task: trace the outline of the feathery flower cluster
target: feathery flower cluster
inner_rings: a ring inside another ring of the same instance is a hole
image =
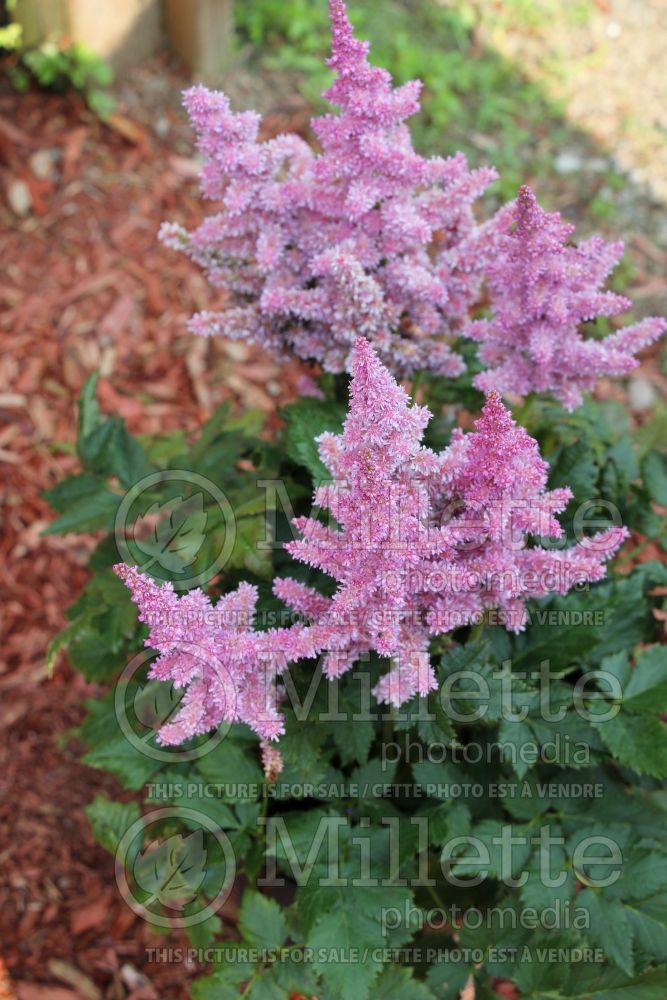
[[[115,571],[128,587],[139,610],[139,620],[150,626],[146,645],[160,652],[150,671],[151,678],[172,683],[176,689],[186,689],[176,716],[159,730],[159,740],[166,745],[175,745],[227,722],[244,722],[264,740],[275,740],[284,730],[275,689],[275,676],[284,669],[287,659],[296,660],[312,651],[302,640],[303,629],[299,626],[287,630],[258,633],[251,628],[258,594],[254,586],[242,582],[234,593],[223,596],[213,608],[209,599],[199,588],[179,597],[169,582],[160,585],[133,567],[117,564]],[[274,771],[278,763],[270,758]]]
[[[329,0],[333,39],[330,63],[338,77],[325,95],[341,111],[311,121],[322,151],[316,153],[296,135],[282,135],[268,142],[258,142],[260,119],[255,112],[234,113],[225,95],[196,86],[185,93],[185,102],[205,161],[201,182],[205,197],[222,201],[222,210],[190,234],[177,225],[164,225],[161,235],[166,244],[184,251],[207,271],[211,283],[228,291],[230,305],[219,313],[200,313],[190,321],[193,332],[251,340],[275,351],[321,362],[328,372],[344,371],[357,335],[364,335],[399,378],[423,369],[453,377],[463,371],[462,359],[450,350],[446,336],[459,333],[479,293],[484,267],[493,248],[485,227],[475,224],[471,205],[497,175],[490,168],[469,171],[464,155],[426,159],[415,153],[405,119],[419,111],[420,82],[413,81],[394,89],[388,71],[368,64],[368,43],[355,40],[343,0]]]
[[[310,622],[259,633],[251,629],[258,591],[244,582],[214,607],[199,589],[179,598],[170,583],[160,586],[133,568],[116,566],[150,630],[146,644],[160,652],[150,676],[186,689],[177,717],[159,731],[162,743],[177,743],[225,722],[244,721],[262,738],[267,773],[278,774],[282,764],[267,745],[284,731],[274,679],[290,662],[323,654],[325,675],[337,678],[371,650],[392,659],[392,667],[375,688],[377,700],[399,705],[416,694],[425,694],[437,684],[428,653],[430,638],[476,620],[488,608],[500,609],[507,628],[518,632],[524,627],[525,601],[604,577],[604,564],[626,537],[625,529],[612,528],[567,549],[546,549],[528,538],[562,536],[557,517],[572,496],[568,489],[546,491],[547,469],[534,440],[512,420],[496,392],[490,394],[474,433],[455,432],[450,446],[438,455],[420,443],[431,413],[426,408],[413,405],[365,339],[359,338],[352,354],[351,406],[341,435],[325,433],[318,440],[321,457],[333,479],[317,488],[314,501],[335,518],[335,527],[307,517],[295,521],[303,537],[286,546],[294,558],[327,573],[339,584],[332,598],[290,578],[275,580],[274,593]]]
[[[413,406],[364,338],[359,338],[352,354],[351,406],[341,435],[323,434],[318,440],[321,457],[333,479],[316,490],[315,502],[335,518],[335,528],[312,518],[296,519],[302,537],[286,546],[294,558],[329,574],[339,585],[332,598],[290,578],[275,580],[274,593],[311,622],[260,633],[251,630],[258,591],[246,583],[220,600],[214,609],[200,589],[179,598],[169,583],[160,586],[134,569],[119,564],[115,570],[128,586],[150,631],[146,644],[160,652],[150,676],[187,689],[177,717],[159,731],[162,743],[177,743],[229,720],[246,722],[264,741],[276,739],[283,730],[274,679],[290,662],[323,654],[327,677],[339,677],[370,651],[392,658],[392,667],[375,688],[377,700],[399,705],[416,694],[425,694],[437,684],[428,654],[429,638],[474,621],[488,608],[500,609],[507,628],[518,632],[524,627],[525,601],[555,592],[565,593],[578,583],[602,579],[605,563],[627,536],[624,528],[612,528],[567,549],[546,549],[528,538],[563,535],[555,514],[564,510],[572,494],[568,489],[546,491],[547,469],[534,440],[512,420],[496,392],[490,394],[474,433],[455,432],[450,446],[438,455],[420,444],[430,413],[425,407]],[[281,765],[264,742],[266,769],[276,775]]]
[[[480,342],[479,358],[488,368],[474,379],[478,388],[487,392],[491,389],[524,395],[530,392],[550,392],[570,411],[582,403],[582,390],[591,390],[600,377],[624,375],[637,366],[636,351],[660,337],[667,326],[662,319],[650,317],[599,340],[584,337],[579,331],[580,324],[597,317],[614,315],[627,309],[631,304],[626,298],[600,288],[623,254],[622,242],[608,243],[596,236],[576,245],[568,243],[575,227],[563,222],[558,213],[545,213],[539,206],[530,188],[523,186],[516,202],[504,207],[495,217],[497,255],[485,266],[491,305],[491,318],[470,322],[465,335]]]
[[[341,435],[323,434],[319,439],[320,454],[334,481],[317,489],[314,503],[330,511],[338,526],[332,528],[310,517],[295,521],[303,537],[287,545],[293,557],[331,575],[339,584],[331,599],[291,579],[276,580],[274,592],[295,610],[311,618],[310,639],[317,648],[327,651],[324,667],[327,676],[340,676],[364,653],[372,650],[394,660],[391,670],[374,689],[377,700],[400,704],[416,693],[424,694],[436,684],[428,655],[429,637],[477,620],[485,609],[499,608],[508,629],[520,632],[525,626],[525,601],[555,592],[566,593],[577,583],[602,579],[605,563],[626,537],[625,529],[612,528],[567,549],[545,548],[528,538],[563,536],[555,514],[563,510],[571,497],[570,489],[546,490],[548,467],[539,454],[537,443],[513,421],[497,393],[490,394],[474,433],[455,432],[451,445],[439,455],[421,445],[422,432],[431,415],[425,407],[413,406],[365,340],[359,338],[353,354],[350,410]]]

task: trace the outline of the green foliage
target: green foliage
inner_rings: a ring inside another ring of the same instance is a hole
[[[114,854],[127,831],[136,828],[133,843],[124,845],[126,878],[133,899],[157,920],[194,915],[216,899],[228,865],[219,837],[233,850],[243,891],[235,930],[214,910],[185,928],[193,948],[215,947],[213,965],[190,987],[194,1000],[290,1000],[294,997],[456,1000],[472,975],[477,996],[492,1000],[494,980],[508,979],[534,1000],[662,999],[667,989],[667,854],[664,849],[667,764],[667,660],[654,611],[661,608],[667,573],[659,562],[642,562],[586,590],[533,603],[526,632],[513,636],[495,621],[433,641],[432,655],[440,688],[429,697],[390,711],[366,696],[387,665],[374,656],[332,684],[307,661],[284,676],[286,733],[279,741],[285,768],[274,785],[264,777],[257,739],[239,725],[171,750],[157,744],[155,731],[173,710],[178,693],[147,677],[151,653],[113,687],[127,661],[141,652],[146,631],[110,566],[120,558],[119,542],[159,580],[178,581],[204,570],[224,536],[215,500],[193,484],[197,475],[224,493],[235,513],[236,533],[223,573],[204,584],[215,593],[234,588],[240,576],[259,584],[261,612],[277,610],[266,581],[288,567],[280,547],[258,548],[257,541],[290,537],[286,510],[265,510],[266,493],[256,479],[282,481],[297,514],[309,509],[312,485],[326,475],[312,438],[339,429],[344,415],[338,387],[327,382],[328,400],[305,399],[283,408],[284,427],[270,443],[262,435],[261,417],[220,408],[193,439],[176,433],[136,439],[119,418],[100,412],[94,376],[82,390],[77,448],[82,470],[48,492],[57,517],[49,532],[102,532],[91,561],[91,579],[69,614],[70,624],[51,645],[50,662],[63,650],[89,681],[113,686],[90,702],[79,735],[86,746],[85,763],[114,775],[132,801],[122,803],[98,796],[86,811],[97,841]],[[620,406],[590,402],[572,415],[534,400],[516,414],[538,439],[551,467],[552,486],[570,484],[575,496],[564,517],[568,545],[579,531],[599,530],[610,509],[589,508],[582,524],[576,520],[582,504],[602,497],[636,533],[631,549],[649,539],[663,546],[664,461],[654,450],[661,439],[661,417],[634,435]],[[428,380],[423,388],[432,405],[476,406],[471,386]],[[430,431],[438,448],[446,444],[454,423],[443,417]],[[289,572],[324,589],[324,576],[290,564]],[[461,920],[472,906],[482,922]],[[121,534],[114,530],[122,504],[125,511]]]
[[[33,81],[42,88],[58,91],[73,88],[82,95],[90,109],[103,120],[115,110],[115,100],[107,91],[113,80],[113,72],[105,60],[80,41],[64,45],[48,40],[34,47],[23,47],[22,26],[15,22],[0,29],[0,49],[12,51],[14,58],[7,71],[9,79],[17,90],[26,90]]]

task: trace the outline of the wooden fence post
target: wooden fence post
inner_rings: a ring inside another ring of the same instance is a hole
[[[165,0],[165,23],[171,45],[195,74],[200,78],[214,80],[225,74],[230,68],[233,51],[233,0]]]

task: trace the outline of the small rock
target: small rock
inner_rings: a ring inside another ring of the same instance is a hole
[[[171,126],[169,120],[165,116],[161,116],[156,121],[154,125],[154,129],[157,136],[162,139],[166,138],[169,133]]]
[[[610,162],[607,158],[601,157],[592,157],[586,161],[586,166],[592,173],[604,173],[611,168]]]
[[[641,411],[649,409],[656,403],[658,396],[654,385],[646,378],[639,376],[630,380],[628,388],[628,396],[630,407],[633,411]]]
[[[150,981],[146,976],[129,963],[126,963],[121,966],[120,975],[126,987],[130,990],[136,990],[150,986]]]
[[[557,172],[561,174],[573,174],[579,172],[582,167],[582,158],[580,154],[572,150],[565,150],[557,155],[554,162],[554,166]]]
[[[20,217],[24,217],[28,215],[32,207],[32,197],[28,186],[25,181],[18,179],[14,179],[9,182],[7,190],[7,198],[10,207],[15,214]]]
[[[41,180],[52,180],[55,176],[55,164],[61,152],[57,149],[52,148],[38,150],[30,156],[28,162],[31,170],[35,177]]]

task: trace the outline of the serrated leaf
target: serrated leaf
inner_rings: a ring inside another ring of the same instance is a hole
[[[214,785],[208,785],[185,778],[179,772],[168,771],[160,772],[158,784],[151,788],[145,802],[163,805],[169,803],[202,813],[210,818],[221,830],[239,830],[243,824],[235,815],[231,807],[225,803]],[[184,818],[183,825],[191,826]],[[199,828],[193,824],[194,829]]]
[[[76,475],[70,475],[50,489],[44,492],[43,496],[52,507],[61,514],[66,513],[72,504],[97,493],[106,485],[97,477],[88,473]]]
[[[339,434],[346,414],[345,408],[340,404],[312,399],[301,399],[283,408],[281,414],[286,422],[286,449],[289,456],[296,463],[308,469],[315,482],[330,480],[330,473],[321,460],[315,438],[327,430]]]
[[[275,971],[272,969],[261,973],[252,983],[246,994],[249,1000],[290,1000],[288,992],[277,983],[275,976]]]
[[[108,642],[108,638],[97,628],[94,619],[91,625],[83,624],[69,642],[68,653],[72,666],[84,676],[88,681],[108,681],[123,665],[125,658],[124,653],[115,646]]]
[[[98,769],[108,771],[115,775],[124,787],[131,790],[139,790],[160,767],[160,763],[142,753],[121,734],[119,733],[93,749],[82,758],[83,762],[89,766]]]
[[[236,801],[245,802],[250,801],[248,795],[255,786],[261,787],[264,782],[264,775],[249,746],[241,746],[228,736],[216,747],[196,762],[197,769],[207,781],[214,783],[225,783],[235,786],[239,794],[235,797],[231,794],[227,797],[228,801]]]
[[[83,384],[78,405],[78,437],[80,441],[84,440],[89,437],[99,424],[100,418],[100,411],[96,396],[99,373],[92,373]]]
[[[44,536],[73,533],[84,533],[101,529],[108,531],[112,531],[116,513],[121,501],[120,495],[113,493],[101,484],[96,491],[84,493],[80,498],[68,505],[65,513],[50,524],[43,532]]]
[[[634,713],[661,714],[667,711],[667,646],[657,645],[642,651],[637,660],[635,669],[631,671],[623,691],[623,708]]]
[[[608,958],[628,975],[634,975],[633,940],[632,926],[622,903],[609,900],[601,892],[588,889],[578,895],[577,905],[585,908],[590,916],[590,925],[588,932],[590,939],[604,950]]]
[[[67,648],[72,641],[77,637],[90,619],[91,612],[78,617],[62,630],[52,639],[47,648],[45,660],[45,667],[48,676],[51,678],[59,653]]]
[[[521,889],[521,901],[524,906],[532,907],[541,912],[559,903],[565,913],[565,906],[572,898],[575,888],[575,877],[562,847],[557,844],[538,846],[526,867],[528,879]],[[559,885],[547,884],[547,879],[549,883],[557,881],[562,883]]]
[[[273,899],[251,890],[246,890],[239,913],[239,926],[242,933],[249,942],[259,948],[277,948],[284,944],[287,937],[287,928],[285,919],[278,903]]]
[[[378,915],[368,913],[367,905],[362,905],[361,892],[332,894],[329,910],[317,922],[308,935],[306,945],[318,954],[319,959],[314,962],[331,996],[345,1000],[353,995],[356,1000],[367,1000],[370,996],[371,986],[379,974],[381,966],[371,953],[373,949],[383,947],[383,939]],[[358,956],[356,961],[352,959],[352,955]],[[362,890],[367,895],[369,890]]]
[[[655,717],[627,714],[622,711],[615,718],[594,724],[602,740],[617,761],[641,775],[645,774],[657,778],[667,778],[667,725]]]
[[[217,966],[212,975],[199,978],[190,985],[189,990],[192,1000],[239,1000],[241,993],[240,987],[243,982],[248,979],[253,969],[240,963],[229,962]]]
[[[461,845],[453,856],[453,872],[458,877],[482,875],[501,879],[516,875],[524,868],[532,850],[530,840],[533,832],[528,825],[513,824],[489,819],[481,822],[474,826],[471,836],[478,843]],[[513,838],[522,838],[522,843],[514,843],[509,852],[503,845],[508,844],[510,833]],[[457,857],[467,855],[470,851],[475,851],[475,859],[470,855],[468,860],[458,862]],[[483,845],[484,853],[480,852],[478,844]]]
[[[667,456],[656,452],[650,452],[642,463],[642,476],[651,499],[663,507],[667,507]]]
[[[140,817],[139,807],[136,802],[122,803],[112,801],[102,795],[97,795],[89,805],[84,810],[92,829],[95,840],[111,854],[115,854],[119,843],[123,836]]]
[[[383,971],[372,989],[374,1000],[435,1000],[434,995],[425,983],[414,980],[412,969],[395,966],[390,966]],[[437,996],[443,996],[440,992]]]
[[[578,441],[573,445],[563,448],[557,460],[552,466],[549,483],[550,488],[568,487],[572,490],[575,499],[586,499],[595,495],[596,485],[599,471],[598,466],[590,449],[585,441]]]

